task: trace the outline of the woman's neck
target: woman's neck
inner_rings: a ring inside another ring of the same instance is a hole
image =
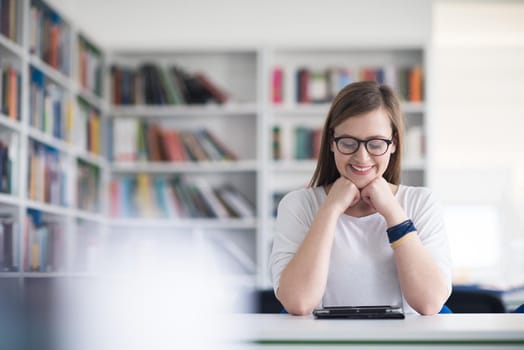
[[[376,211],[376,210],[363,200],[359,200],[355,205],[346,209],[345,214],[354,217],[363,217],[371,215],[377,212]]]

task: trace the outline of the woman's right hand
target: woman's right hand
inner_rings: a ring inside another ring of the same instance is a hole
[[[341,214],[345,212],[347,208],[351,207],[359,202],[360,198],[360,192],[356,185],[346,178],[341,176],[333,183],[329,189],[328,195],[326,201],[323,203],[328,206],[331,206],[333,210],[335,210]]]

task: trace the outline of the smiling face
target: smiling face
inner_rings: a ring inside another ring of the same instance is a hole
[[[364,187],[374,179],[383,175],[387,168],[390,160],[391,154],[395,153],[396,149],[391,122],[386,112],[382,107],[369,112],[348,118],[340,124],[334,128],[334,137],[352,137],[356,139],[364,141],[377,138],[382,139],[393,140],[387,151],[383,155],[377,156],[369,154],[363,142],[355,153],[348,155],[344,155],[338,150],[334,141],[331,143],[331,150],[334,154],[335,163],[340,174],[350,180],[360,189]]]

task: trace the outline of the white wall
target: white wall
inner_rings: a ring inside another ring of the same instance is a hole
[[[186,46],[247,46],[289,44],[310,45],[381,42],[424,43],[429,39],[431,0],[393,0],[389,1],[373,0],[332,0],[314,1],[292,0],[131,0],[51,0],[47,1],[71,18],[93,38],[106,48],[116,49],[125,48],[164,48]]]
[[[486,1],[436,1],[433,10],[433,35],[431,95],[432,116],[433,158],[431,184],[448,207],[449,220],[448,229],[456,254],[457,278],[511,284],[524,281],[524,21],[524,2]]]

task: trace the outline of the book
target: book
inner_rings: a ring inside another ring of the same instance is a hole
[[[330,95],[329,89],[327,72],[320,70],[314,70],[309,72],[308,90],[308,94],[309,102],[314,103],[325,103],[329,101]]]
[[[284,76],[283,69],[280,67],[276,67],[273,69],[272,76],[272,102],[275,104],[281,104],[283,101],[283,84]]]
[[[162,129],[162,136],[163,146],[165,150],[166,156],[166,160],[171,161],[186,161],[188,158],[178,130],[172,130]]]
[[[228,146],[220,139],[215,135],[215,133],[208,129],[202,129],[201,131],[204,135],[205,139],[206,137],[218,151],[221,155],[223,159],[228,160],[236,160],[239,158],[237,154]]]
[[[238,217],[247,218],[251,218],[255,216],[255,210],[253,204],[251,204],[249,200],[236,189],[230,185],[224,185],[217,189],[217,194],[221,199],[223,203],[227,203],[227,206],[233,210]]]
[[[197,81],[202,85],[204,89],[208,91],[215,101],[222,104],[229,100],[229,96],[227,92],[220,88],[213,82],[202,72],[197,72],[194,77]]]
[[[421,102],[423,99],[423,77],[422,66],[418,65],[411,68],[409,72],[409,78],[408,76],[409,86],[409,102]]]
[[[152,124],[148,126],[147,133],[147,147],[149,158],[149,160],[154,161],[161,161],[166,159],[164,155],[165,154],[163,146],[161,142],[162,136],[162,132],[159,126]]]
[[[281,138],[280,127],[275,125],[272,129],[272,156],[273,160],[279,160],[282,158],[281,149]]]
[[[181,131],[180,134],[181,139],[186,148],[186,149],[191,156],[193,160],[200,161],[204,161],[209,160],[209,156],[205,151],[203,147],[198,141],[193,132],[189,131]]]

